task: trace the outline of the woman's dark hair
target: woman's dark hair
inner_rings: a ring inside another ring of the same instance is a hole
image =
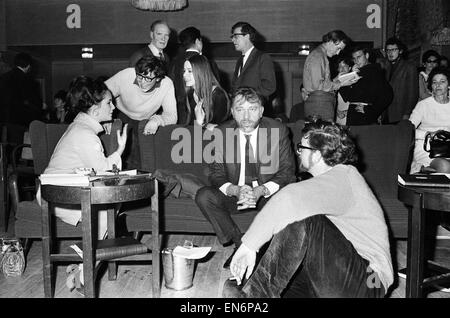
[[[354,143],[349,134],[347,127],[332,122],[324,121],[319,119],[315,121],[307,123],[302,131],[304,138],[308,139],[310,147],[320,151],[325,163],[330,166],[334,166],[338,164],[352,164],[357,162],[357,156]]]
[[[427,51],[423,53],[422,58],[422,63],[426,63],[427,60],[432,56],[436,57],[437,61],[435,62],[439,63],[440,61],[440,54],[434,50],[427,50]]]
[[[69,91],[67,96],[67,100],[68,106],[71,111],[75,113],[82,112],[86,113],[92,106],[100,103],[104,98],[104,96],[108,89],[104,82],[100,80],[93,80],[92,78],[84,76],[79,76],[72,80],[69,87]]]
[[[152,55],[153,56],[145,56],[143,57],[139,60],[138,61],[135,66],[135,70],[137,74],[148,74],[152,72],[154,72],[154,76],[156,76],[156,87],[160,85],[161,80],[165,77],[166,73],[166,69],[165,62],[161,61],[159,58]]]
[[[440,74],[446,76],[448,82],[449,80],[450,82],[450,71],[446,68],[439,66],[438,66],[431,71],[428,77],[427,86],[430,91],[432,91],[432,84],[434,76]]]
[[[195,87],[194,89],[198,97],[203,100],[203,105],[205,113],[205,122],[210,123],[214,115],[213,112],[213,102],[212,98],[213,92],[213,86],[218,87],[215,89],[222,89],[218,81],[215,77],[211,69],[210,64],[207,58],[202,55],[197,54],[187,59],[191,65],[194,79],[195,83]],[[229,101],[228,103],[227,108],[227,113],[229,113]],[[224,96],[228,97],[227,96],[224,90]]]

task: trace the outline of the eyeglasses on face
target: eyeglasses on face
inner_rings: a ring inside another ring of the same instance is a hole
[[[147,76],[143,74],[137,73],[136,76],[137,74],[137,79],[147,82],[150,82],[154,80],[157,76],[151,77]]]
[[[299,155],[302,151],[302,150],[306,149],[314,151],[317,150],[317,149],[307,146],[302,145],[301,143],[297,143],[297,147],[296,145],[297,149],[296,150]]]
[[[438,60],[436,59],[433,60],[429,59],[425,61],[427,62],[425,63],[438,63]]]
[[[399,51],[399,48],[393,48],[391,49],[387,49],[384,51],[389,52],[394,52]]]
[[[240,35],[244,36],[248,34],[249,33],[235,33],[231,35],[230,38],[231,39],[235,38]]]

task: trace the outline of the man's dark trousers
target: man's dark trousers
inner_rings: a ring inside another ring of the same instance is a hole
[[[240,244],[240,239],[242,235],[238,227],[231,217],[232,214],[245,213],[255,211],[255,209],[237,210],[237,198],[233,196],[227,196],[221,192],[218,188],[207,186],[202,188],[197,192],[195,200],[198,206],[207,220],[211,223],[220,243],[225,244],[231,241]],[[256,210],[260,210],[270,198],[261,197],[257,203]]]
[[[354,298],[379,297],[385,296],[385,290],[377,274],[372,271],[367,260],[361,257],[351,244],[331,221],[324,215],[318,215],[290,224],[274,236],[269,247],[251,276],[242,289],[248,298],[276,298],[280,297],[292,298],[329,297],[327,298],[344,297]]]

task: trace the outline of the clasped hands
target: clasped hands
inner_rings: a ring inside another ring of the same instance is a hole
[[[231,195],[236,196],[238,200],[237,202],[238,210],[250,208],[255,208],[258,201],[266,192],[266,187],[263,185],[253,188],[248,185],[239,186],[235,185],[230,185],[226,191]]]
[[[363,113],[364,115],[365,111],[365,106],[366,106],[370,105],[368,103],[360,102],[352,102],[351,104],[355,105],[355,111],[360,112],[358,113]]]

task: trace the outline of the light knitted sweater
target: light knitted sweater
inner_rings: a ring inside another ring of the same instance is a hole
[[[335,166],[327,172],[310,179],[286,186],[273,196],[255,218],[250,227],[243,237],[242,242],[251,249],[257,250],[275,234],[284,229],[287,225],[315,215],[322,214],[326,215],[352,244],[360,256],[368,260],[372,269],[378,274],[386,291],[393,281],[393,271],[389,245],[387,228],[382,209],[374,195],[361,175],[354,166],[340,164]]]
[[[126,68],[105,81],[105,83],[111,91],[116,99],[117,104],[117,108],[130,118],[137,121],[153,118],[157,120],[160,126],[165,126],[171,124],[177,123],[177,111],[174,87],[171,78],[165,77],[160,81],[160,86],[149,92],[143,92],[135,82],[136,78],[136,73],[134,68]],[[162,112],[159,116],[156,113],[161,106]]]

